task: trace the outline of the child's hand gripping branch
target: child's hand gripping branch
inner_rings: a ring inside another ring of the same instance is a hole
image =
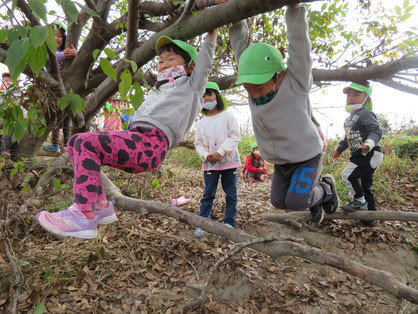
[[[176,147],[183,137],[187,133],[203,106],[203,101],[202,97],[205,92],[206,83],[212,66],[217,30],[210,32],[207,38],[203,43],[199,54],[194,47],[182,41],[163,36],[156,41],[156,50],[159,60],[157,83],[158,92],[151,91],[135,114],[128,131],[118,131],[79,133],[71,137],[68,143],[68,149],[74,169],[74,193],[73,204],[68,209],[53,213],[43,211],[37,214],[36,219],[44,229],[58,236],[65,237],[71,236],[79,238],[91,239],[96,237],[98,225],[111,223],[117,220],[113,207],[113,203],[106,199],[100,176],[101,166],[106,165],[123,170],[130,173],[140,173],[154,170],[162,164],[169,149]]]
[[[236,84],[244,87],[248,94],[253,126],[256,139],[259,146],[261,157],[274,164],[274,170],[271,191],[271,201],[274,206],[281,209],[302,210],[310,208],[313,222],[321,223],[324,216],[323,210],[328,213],[334,213],[338,207],[338,198],[336,192],[334,180],[330,177],[325,176],[319,181],[322,165],[322,155],[323,143],[317,129],[311,119],[309,104],[309,94],[312,83],[311,67],[312,69],[311,44],[309,39],[306,7],[291,4],[286,13],[286,18],[288,42],[288,58],[286,66],[279,50],[273,46],[265,43],[256,43],[246,47],[249,41],[248,28],[245,22],[240,22],[232,26],[230,30],[231,43],[238,61],[238,75]]]

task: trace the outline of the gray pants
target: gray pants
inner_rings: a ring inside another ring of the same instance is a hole
[[[303,162],[297,163],[278,165],[274,164],[274,170],[271,189],[271,202],[274,207],[282,209],[286,209],[300,211],[304,210],[318,204],[328,201],[332,195],[329,185],[319,180],[322,167],[322,153],[309,160]]]

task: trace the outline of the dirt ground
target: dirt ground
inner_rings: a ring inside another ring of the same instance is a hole
[[[90,242],[73,239],[59,240],[44,232],[30,217],[41,209],[52,209],[70,202],[72,189],[64,187],[57,193],[52,192],[30,207],[17,210],[23,201],[19,190],[2,191],[2,223],[3,243],[0,247],[0,311],[10,309],[11,297],[15,291],[12,283],[16,277],[5,251],[5,242],[10,248],[19,268],[21,280],[17,308],[20,313],[33,312],[35,307],[44,307],[50,313],[147,313],[156,312],[173,313],[198,296],[212,266],[221,257],[235,247],[235,243],[208,233],[200,240],[193,236],[194,227],[163,216],[140,217],[136,214],[117,210],[119,221],[108,226],[101,226],[99,236]],[[289,256],[273,260],[268,256],[250,249],[244,249],[221,266],[215,274],[204,306],[190,312],[220,313],[418,313],[418,307],[410,302],[396,297],[375,286],[341,271]],[[323,222],[320,226],[298,229],[260,219],[258,214],[277,211],[269,203],[270,176],[264,183],[247,183],[240,177],[238,185],[239,199],[236,227],[252,235],[262,236],[271,234],[302,239],[304,243],[354,260],[365,265],[390,272],[399,281],[418,289],[417,223],[385,222],[373,227],[365,227],[358,223],[340,220]],[[191,198],[191,202],[180,208],[197,214],[203,189],[203,177],[201,171],[167,165],[161,173],[131,176],[118,171],[109,172],[110,178],[119,185],[124,193],[132,197],[164,201],[181,196]],[[223,192],[219,188],[211,218],[222,222],[225,204]],[[60,179],[71,185],[72,177],[62,175]],[[383,208],[394,208],[388,204],[379,204]]]

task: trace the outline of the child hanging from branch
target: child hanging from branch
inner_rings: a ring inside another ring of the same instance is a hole
[[[333,178],[327,176],[320,179],[322,160],[323,143],[314,124],[311,120],[311,113],[308,98],[312,83],[311,66],[312,68],[311,45],[308,34],[307,9],[296,4],[289,7],[286,13],[287,34],[289,43],[287,69],[284,63],[280,51],[273,46],[265,43],[256,43],[247,47],[249,37],[247,24],[243,21],[231,26],[230,35],[232,46],[239,64],[236,85],[243,85],[249,95],[249,103],[255,136],[263,159],[274,164],[271,192],[271,203],[277,208],[301,211],[310,208],[313,222],[320,223],[324,216],[323,210],[328,213],[334,213],[338,207],[338,199]]]
[[[73,203],[68,209],[53,213],[43,211],[37,214],[37,220],[44,229],[58,236],[65,237],[71,236],[79,238],[91,239],[96,237],[98,225],[111,223],[117,220],[112,202],[108,202],[104,193],[100,175],[101,165],[106,165],[132,173],[140,173],[154,170],[159,167],[164,160],[168,150],[177,146],[180,141],[190,128],[196,117],[202,109],[206,84],[211,70],[217,35],[216,29],[209,33],[201,48],[200,53],[192,46],[182,41],[163,36],[159,38],[156,44],[156,50],[159,57],[157,91],[151,91],[146,99],[136,112],[127,132],[123,131],[82,133],[72,136],[67,144],[74,170],[74,194]]]

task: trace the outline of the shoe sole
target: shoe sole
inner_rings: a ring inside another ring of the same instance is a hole
[[[106,225],[114,222],[118,220],[118,219],[115,213],[114,213],[111,215],[97,220],[97,223],[101,225]]]
[[[83,239],[93,239],[97,237],[97,229],[95,230],[86,230],[74,232],[65,232],[58,230],[55,229],[46,224],[41,220],[37,217],[37,221],[44,230],[56,236],[61,239],[68,237],[73,237]]]

